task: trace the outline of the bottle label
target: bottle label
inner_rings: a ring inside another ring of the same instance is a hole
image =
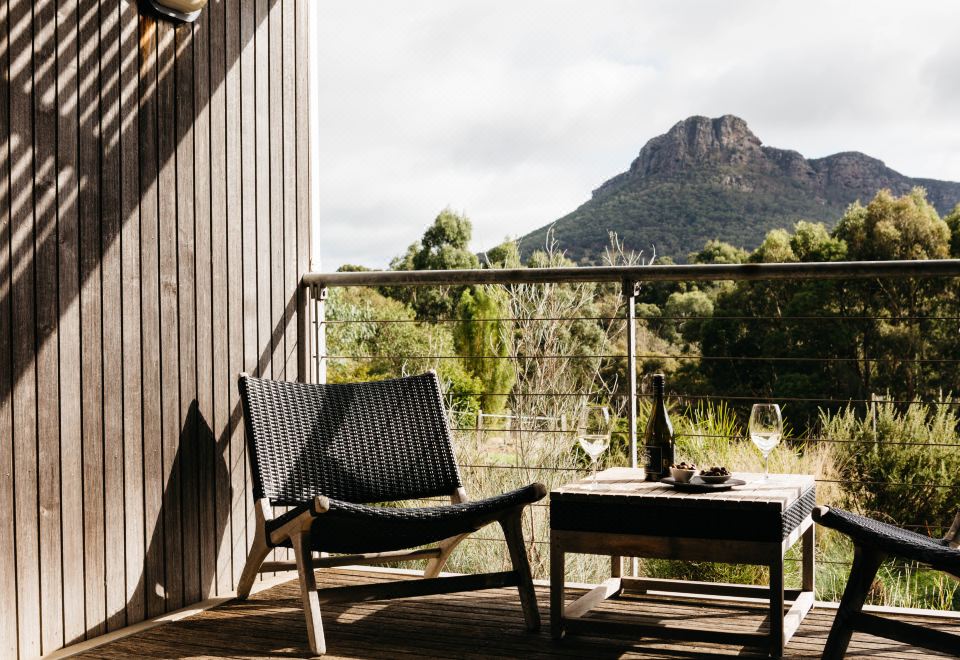
[[[645,455],[644,463],[646,472],[651,475],[659,477],[662,471],[662,448],[660,447],[648,445],[644,447]]]

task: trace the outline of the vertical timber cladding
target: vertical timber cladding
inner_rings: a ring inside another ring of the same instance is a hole
[[[232,589],[242,567],[250,532],[249,478],[235,382],[240,369],[284,379],[297,379],[295,288],[308,263],[307,0],[212,0],[196,24],[176,26],[138,14],[136,0],[0,0],[0,361],[0,657],[32,657]]]

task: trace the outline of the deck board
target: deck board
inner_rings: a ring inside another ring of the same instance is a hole
[[[716,644],[681,644],[658,640],[639,640],[621,636],[602,637],[585,635],[566,638],[558,643],[550,640],[546,625],[540,634],[526,634],[516,589],[510,588],[391,601],[330,605],[323,608],[324,626],[330,658],[412,658],[433,657],[456,658],[649,658],[756,657],[752,650]],[[257,593],[246,602],[232,601],[188,618],[165,624],[100,646],[74,657],[89,658],[151,657],[160,658],[293,658],[310,657],[296,579]],[[731,601],[702,601],[651,595],[607,601],[590,616],[682,622],[700,627],[742,631],[764,629],[765,604]],[[786,658],[819,657],[833,618],[833,609],[813,609],[787,647]],[[885,658],[903,660],[942,656],[909,646],[856,633],[847,658]],[[317,572],[320,588],[373,582],[388,579],[412,579],[408,576],[345,569]],[[923,618],[926,623],[960,634],[960,620]],[[538,586],[538,599],[545,622],[549,619],[547,588]],[[582,591],[568,588],[568,601],[580,596]]]

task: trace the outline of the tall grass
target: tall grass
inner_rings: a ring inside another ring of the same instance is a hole
[[[587,474],[582,461],[573,448],[573,434],[535,431],[514,432],[496,446],[495,456],[491,456],[490,431],[483,433],[462,433],[455,447],[465,485],[471,498],[477,499],[502,493],[535,482],[543,483],[549,490],[578,479]],[[500,527],[491,524],[461,544],[448,563],[448,571],[471,572],[509,569],[509,560]],[[535,577],[546,578],[549,573],[549,503],[545,500],[528,508],[523,521],[532,571]],[[569,557],[567,575],[569,580],[593,582],[609,571],[609,560],[598,556],[581,555]]]
[[[459,433],[456,450],[467,488],[473,498],[497,494],[538,480],[551,489],[587,475],[587,465],[576,448],[572,433],[530,431],[512,435],[496,446],[496,456],[491,456],[490,431]],[[729,405],[705,403],[682,408],[674,402],[671,414],[677,436],[677,460],[693,461],[699,465],[722,464],[737,472],[762,472],[763,464],[758,450],[744,436],[744,425]],[[851,449],[845,444],[842,455],[833,444],[787,437],[770,455],[770,472],[813,474],[818,480],[818,502],[854,508],[860,491],[843,484],[842,459],[850,459]],[[874,604],[935,609],[957,609],[960,605],[960,584],[948,577],[917,566],[892,563],[882,567],[869,598]],[[753,584],[768,584],[768,570],[761,566],[658,560],[640,560],[640,573],[654,577]],[[853,546],[845,536],[818,527],[816,545],[817,564],[816,571],[817,598],[839,601],[849,572]],[[460,546],[451,559],[448,570],[467,572],[509,569],[509,561],[499,528],[491,525]],[[549,573],[549,516],[546,501],[529,509],[523,524],[535,577],[546,578]],[[609,577],[609,560],[599,555],[568,555],[567,580],[595,583]],[[800,586],[800,547],[796,547],[787,555],[785,580],[788,587]],[[616,442],[600,467],[628,464],[626,442]],[[848,428],[854,417],[829,415],[819,438]],[[943,419],[934,417],[926,425],[931,434],[945,428]],[[917,423],[917,418],[897,416],[899,427]],[[648,404],[640,408],[642,420]]]
[[[845,441],[837,444],[835,460],[845,483],[842,504],[866,515],[899,525],[922,526],[923,530],[933,535],[942,535],[960,507],[960,441],[956,401],[948,397],[934,406],[917,401],[902,409],[891,402],[875,402],[862,417],[851,406],[834,414],[821,413],[822,436]]]
[[[873,403],[863,416],[850,406],[836,413],[821,412],[821,437],[837,440],[832,458],[843,487],[836,497],[826,501],[871,517],[936,537],[942,536],[960,507],[960,460],[957,407],[951,397],[943,397],[939,404],[926,404],[916,400],[905,406],[882,400]],[[940,609],[960,609],[960,584],[943,574],[912,563],[888,562],[881,570],[870,594],[871,603]],[[853,554],[850,544],[834,534],[829,547],[832,557],[840,561],[849,561]],[[838,589],[831,592],[832,597],[839,598]]]

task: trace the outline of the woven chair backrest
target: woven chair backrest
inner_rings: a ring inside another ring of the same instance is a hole
[[[256,500],[265,497],[275,505],[296,505],[320,495],[355,503],[382,502],[450,494],[462,485],[455,460],[442,395],[436,373],[430,372],[421,375],[374,382],[326,385],[285,382],[241,376],[239,382]]]

